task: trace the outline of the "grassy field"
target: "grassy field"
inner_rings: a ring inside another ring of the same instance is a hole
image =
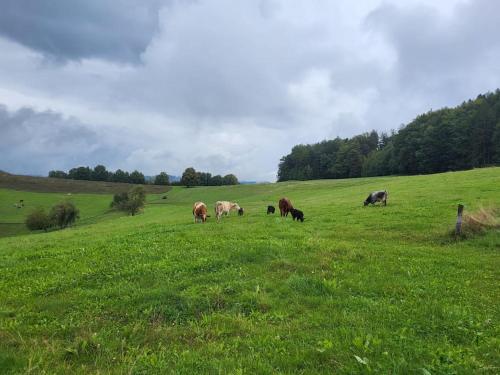
[[[175,187],[164,201],[152,200],[141,216],[125,216],[55,232],[0,238],[0,367],[2,373],[109,373],[116,374],[215,373],[242,374],[273,373],[299,373],[496,374],[500,372],[499,302],[500,298],[500,231],[493,231],[457,242],[448,234],[454,226],[457,203],[464,203],[467,211],[500,203],[500,167],[461,172],[409,177],[388,177],[186,189]],[[268,204],[276,203],[284,195],[306,214],[304,224],[264,213]],[[246,210],[243,218],[233,214],[216,224],[212,210],[215,200],[235,200]],[[191,204],[198,199],[208,203],[212,216],[206,224],[192,224]],[[389,193],[388,207],[361,207],[369,191],[387,189]],[[106,203],[95,199],[96,206]]]
[[[110,212],[109,207],[113,194],[129,190],[136,185],[132,184],[107,182],[69,180],[49,178],[13,175],[0,171],[0,237],[11,236],[30,233],[24,223],[27,215],[35,208],[42,207],[49,211],[54,204],[66,200],[72,201],[80,209],[80,219],[77,225],[84,225],[97,222],[121,216],[115,212]],[[172,188],[168,186],[143,185],[148,194],[148,200],[158,200],[163,194]],[[19,208],[15,206],[20,200],[24,200],[24,207]]]

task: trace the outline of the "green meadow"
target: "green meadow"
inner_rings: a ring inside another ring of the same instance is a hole
[[[465,204],[465,212],[500,205],[500,167],[422,176],[345,179],[218,187],[174,188],[161,200],[162,194],[150,194],[143,213],[132,217],[109,212],[110,194],[49,193],[0,190],[0,222],[21,222],[33,206],[48,207],[62,199],[71,199],[81,211],[80,223],[65,230],[31,234],[19,228],[0,240],[0,374],[34,373],[39,374],[198,374],[351,374],[355,373],[410,374],[496,374],[500,372],[500,231],[494,230],[457,240],[452,237],[458,203]],[[266,214],[267,205],[276,204],[283,195],[304,212],[304,223]],[[232,214],[217,223],[212,209],[216,200],[233,200],[246,210],[243,217]],[[371,190],[388,189],[388,205],[363,207],[363,201]],[[206,224],[194,224],[191,211],[194,201],[205,201],[211,215]],[[17,210],[12,204],[23,198],[27,206]]]

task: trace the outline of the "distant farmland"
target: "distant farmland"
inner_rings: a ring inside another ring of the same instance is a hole
[[[75,180],[54,178],[14,175],[0,171],[0,188],[36,192],[49,192],[72,193],[99,193],[112,194],[130,190],[135,184],[100,181],[93,181]],[[162,193],[172,189],[168,186],[156,185],[148,185],[143,185],[147,193]]]

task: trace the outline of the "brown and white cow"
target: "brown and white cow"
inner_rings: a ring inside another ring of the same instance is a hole
[[[215,204],[215,213],[217,220],[221,220],[219,219],[224,215],[228,215],[231,210],[240,210],[240,205],[239,207],[238,203],[226,201],[217,201]]]
[[[288,216],[288,214],[293,208],[291,201],[287,198],[284,197],[279,200],[279,204],[280,214],[282,216]]]
[[[196,224],[199,220],[200,221],[204,223],[206,222],[207,214],[207,207],[205,203],[201,202],[195,202],[193,206],[193,213],[194,221]]]

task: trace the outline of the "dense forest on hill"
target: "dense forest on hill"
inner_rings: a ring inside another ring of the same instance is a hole
[[[292,148],[292,152],[281,159],[278,172],[278,181],[336,178],[345,178],[399,174],[405,175],[434,173],[500,164],[500,89],[492,93],[480,95],[474,100],[469,100],[454,108],[445,108],[420,115],[410,123],[395,132],[379,134],[375,131],[344,139],[338,138],[310,145],[298,145]]]

